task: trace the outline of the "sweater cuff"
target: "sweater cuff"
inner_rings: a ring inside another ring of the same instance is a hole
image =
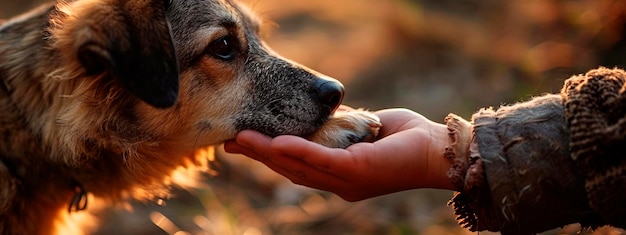
[[[465,172],[452,167],[450,176],[462,175],[463,189],[454,184],[458,191],[449,203],[454,207],[460,224],[472,231],[500,231],[504,234],[530,234],[581,221],[592,216],[592,211],[589,207],[583,185],[583,180],[569,156],[569,133],[565,124],[561,99],[559,95],[546,95],[529,101],[508,106],[503,106],[497,109],[483,109],[472,116],[473,133],[467,154],[467,167]],[[460,180],[452,177],[453,182]],[[455,156],[456,159],[463,156]]]
[[[485,174],[482,160],[478,151],[478,145],[475,141],[474,134],[474,130],[472,124],[460,117],[454,114],[449,114],[445,119],[449,134],[449,144],[445,149],[444,156],[453,162],[451,169],[447,172],[447,176],[451,181],[456,191],[453,197],[447,204],[454,208],[457,221],[463,227],[473,231],[481,231],[485,230],[494,231],[499,231],[499,224],[496,220],[480,219],[483,218],[491,218],[494,210],[491,207],[491,199],[485,178]]]

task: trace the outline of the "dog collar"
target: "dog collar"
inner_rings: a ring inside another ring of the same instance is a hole
[[[88,199],[88,193],[84,187],[78,182],[74,180],[71,186],[73,188],[74,194],[71,199],[68,210],[69,213],[81,211],[87,209]],[[4,166],[8,171],[11,177],[19,181],[22,175],[19,171],[20,171],[15,163],[9,159],[0,156],[0,166]]]
[[[69,213],[81,211],[86,209],[87,208],[88,200],[88,194],[84,187],[79,183],[75,180],[73,184],[74,195],[71,200],[70,203],[68,210]]]

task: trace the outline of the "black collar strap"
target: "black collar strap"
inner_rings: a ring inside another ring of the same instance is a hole
[[[75,193],[70,203],[68,210],[69,213],[81,211],[86,209],[87,208],[88,200],[88,194],[84,187],[79,183],[78,182],[74,182],[73,184],[74,192]]]

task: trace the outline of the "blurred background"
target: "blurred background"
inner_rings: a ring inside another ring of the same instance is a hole
[[[480,108],[522,101],[541,94],[558,92],[564,79],[600,66],[623,68],[626,64],[626,2],[619,0],[371,0],[327,0],[305,1],[283,0],[247,0],[243,1],[265,20],[263,37],[273,49],[284,56],[337,79],[346,85],[347,93],[344,104],[373,110],[392,107],[405,107],[416,111],[433,120],[441,122],[450,111],[467,118]],[[219,235],[316,234],[348,235],[459,234],[473,234],[455,224],[452,210],[445,205],[452,192],[424,189],[409,191],[349,204],[333,194],[297,186],[259,164],[241,156],[224,154],[219,148],[214,173],[206,176],[206,180],[194,190],[177,190],[171,199],[145,203],[133,203],[133,211],[116,207],[101,213],[106,220],[96,234],[215,234]],[[36,0],[0,0],[0,18],[7,18],[43,2]],[[542,234],[578,234],[578,225],[548,231]],[[625,234],[622,230],[603,228],[581,234]]]

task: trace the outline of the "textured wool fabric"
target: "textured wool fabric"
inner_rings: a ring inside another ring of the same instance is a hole
[[[598,68],[583,75],[575,76],[567,80],[561,92],[563,98],[567,123],[571,134],[571,157],[575,162],[584,177],[584,184],[591,207],[602,216],[606,223],[622,228],[626,227],[626,116],[626,72],[620,69]]]

